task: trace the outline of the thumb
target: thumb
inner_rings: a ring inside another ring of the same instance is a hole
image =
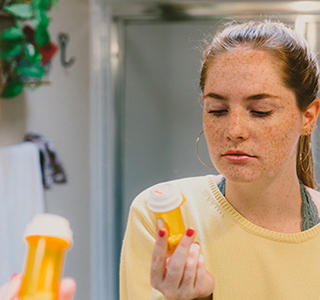
[[[21,285],[22,278],[21,275],[17,274],[18,275],[13,275],[9,283],[6,284],[3,288],[4,295],[3,296],[1,299],[2,300],[14,300],[18,295]]]
[[[68,278],[63,278],[60,283],[59,294],[59,300],[72,300],[74,296],[76,289],[76,284],[73,278],[67,277]]]

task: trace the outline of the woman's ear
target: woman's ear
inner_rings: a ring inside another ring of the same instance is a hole
[[[319,98],[315,98],[314,100],[309,106],[305,112],[303,112],[303,122],[302,135],[306,135],[311,134],[314,129],[315,128],[320,109],[320,100]]]

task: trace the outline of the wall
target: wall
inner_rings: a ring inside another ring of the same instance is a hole
[[[90,128],[89,111],[89,9],[88,0],[60,0],[57,8],[50,11],[51,21],[49,29],[53,40],[56,44],[59,31],[69,33],[70,39],[67,49],[67,58],[73,56],[77,59],[75,63],[70,69],[64,69],[60,63],[60,51],[56,54],[49,77],[50,84],[42,86],[34,91],[25,91],[22,95],[10,100],[1,100],[0,139],[0,146],[6,146],[21,143],[25,133],[32,131],[48,137],[53,143],[65,167],[68,177],[68,183],[63,185],[56,185],[50,190],[45,193],[48,212],[59,214],[69,219],[74,233],[74,246],[67,256],[65,271],[65,276],[71,276],[77,280],[77,289],[76,300],[90,300],[90,193],[89,132]]]

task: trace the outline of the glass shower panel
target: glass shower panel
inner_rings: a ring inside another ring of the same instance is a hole
[[[196,154],[196,140],[202,129],[202,111],[200,94],[198,87],[201,58],[201,49],[206,35],[215,31],[215,21],[205,23],[191,22],[168,22],[127,24],[125,31],[126,54],[125,59],[125,92],[122,116],[122,147],[123,151],[122,174],[122,186],[123,196],[122,209],[124,230],[130,205],[135,196],[144,189],[156,183],[188,176],[204,175],[211,173],[216,173],[215,169],[203,166],[199,161]],[[204,138],[203,136],[199,144],[199,150],[204,161],[211,165]]]

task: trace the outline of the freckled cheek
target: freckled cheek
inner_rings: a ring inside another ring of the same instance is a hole
[[[223,137],[222,139],[223,132],[221,128],[217,128],[220,126],[213,127],[213,126],[208,127],[204,126],[204,133],[206,141],[210,156],[212,158],[214,154],[222,153],[221,152],[221,150],[220,150],[223,145]]]
[[[299,137],[292,131],[287,131],[283,129],[289,127],[273,127],[261,134],[261,142],[259,148],[261,154],[264,158],[272,161],[276,164],[281,162],[281,161],[286,159],[294,147]]]

